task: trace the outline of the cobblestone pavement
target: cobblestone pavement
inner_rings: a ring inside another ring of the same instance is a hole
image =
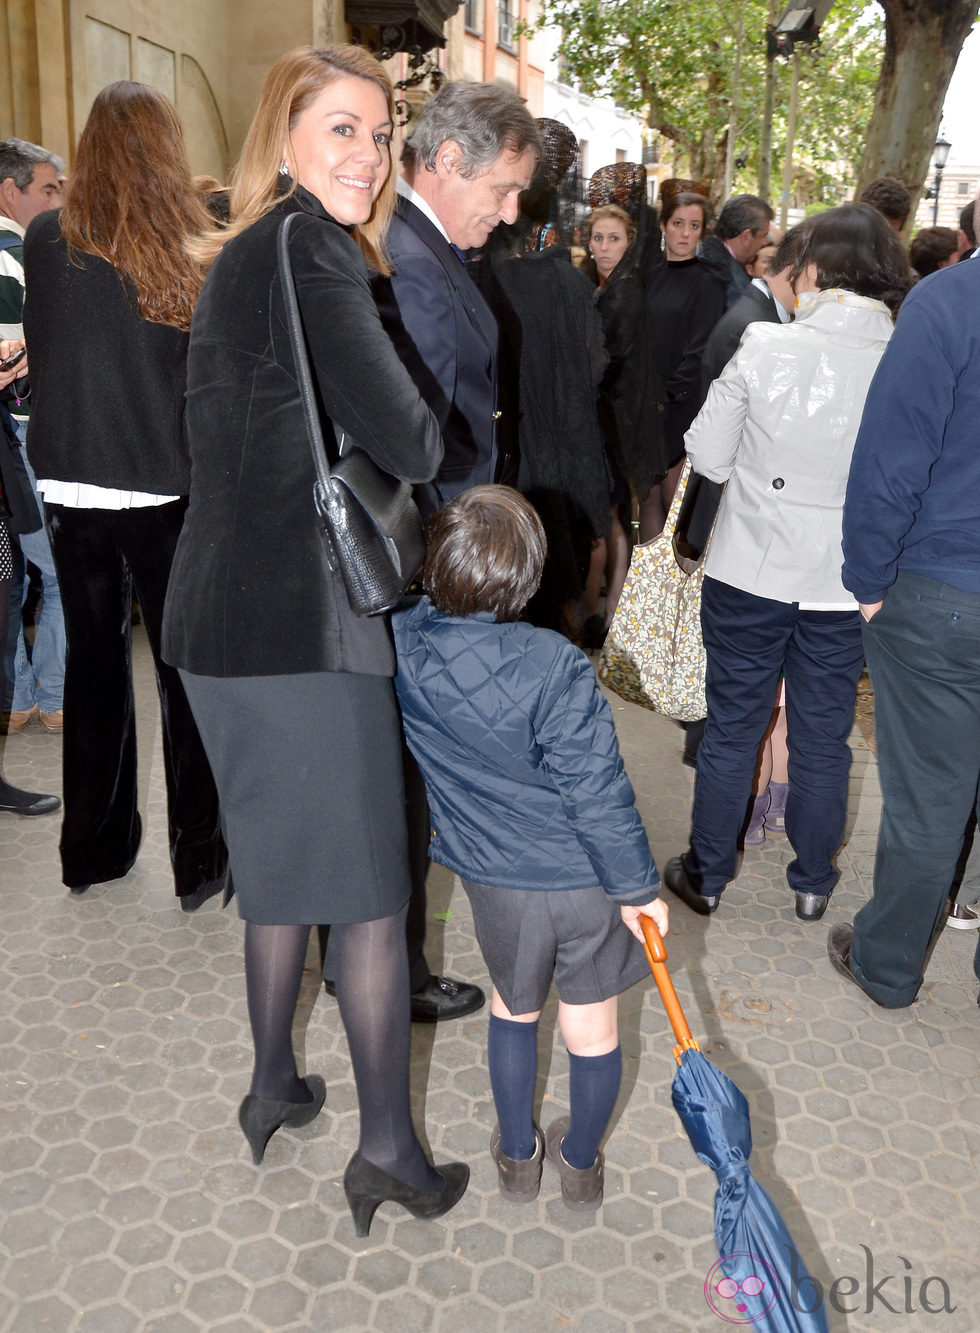
[[[364,1330],[509,1333],[518,1329],[677,1333],[724,1326],[704,1303],[704,1278],[717,1257],[711,1234],[712,1175],[694,1156],[669,1101],[673,1042],[653,982],[634,987],[623,1003],[624,1087],[607,1147],[606,1203],[598,1216],[568,1213],[549,1167],[535,1205],[510,1205],[499,1197],[487,1146],[494,1119],[484,1055],[486,1014],[413,1033],[416,1114],[437,1160],[460,1156],[472,1164],[472,1187],[448,1218],[425,1224],[383,1205],[368,1240],[356,1240],[339,1181],[356,1139],[355,1098],[336,1006],[322,991],[312,959],[295,1031],[304,1066],[327,1077],[327,1109],[312,1126],[274,1136],[261,1169],[253,1168],[234,1113],[247,1086],[250,1058],[237,916],[212,903],[188,917],[173,897],[164,836],[163,784],[151,673],[142,637],[137,640],[145,844],[130,876],[73,900],[59,882],[56,820],[0,817],[3,899],[0,1124],[0,1329],[5,1333],[189,1333],[193,1330]],[[790,855],[783,842],[750,854],[716,916],[700,919],[672,899],[671,964],[692,1027],[711,1057],[739,1083],[752,1107],[755,1173],[776,1200],[823,1292],[838,1278],[831,1329],[926,1329],[970,1333],[980,1328],[976,1219],[980,1214],[980,1018],[972,972],[973,932],[943,932],[918,1004],[906,1011],[881,1011],[832,972],[824,954],[827,925],[848,919],[869,892],[878,799],[873,757],[855,732],[851,817],[840,886],[822,925],[798,923],[783,875]],[[660,865],[684,845],[693,776],[680,764],[680,732],[665,720],[613,700],[628,765]],[[432,880],[432,954],[441,971],[485,980],[464,895],[439,870]],[[6,775],[25,786],[58,791],[60,739],[33,728],[6,741]],[[543,1123],[567,1106],[567,1065],[550,1008],[542,1024]]]

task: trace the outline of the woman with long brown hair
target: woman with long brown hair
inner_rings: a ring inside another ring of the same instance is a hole
[[[185,910],[192,910],[224,886],[226,863],[213,780],[178,674],[163,662],[159,652],[164,598],[190,484],[190,462],[182,423],[188,331],[204,270],[184,251],[187,238],[209,228],[209,217],[193,185],[176,112],[160,92],[126,80],[108,86],[97,95],[81,137],[63,209],[39,215],[25,237],[25,333],[30,349],[32,416],[27,450],[44,499],[45,519],[62,593],[67,638],[61,855],[63,880],[74,894],[126,875],[136,858],[141,838],[129,616],[135,592],[154,659],[161,706],[171,856],[177,893]]]
[[[257,1165],[275,1131],[309,1124],[324,1104],[324,1079],[299,1076],[290,1033],[311,925],[331,926],[333,977],[354,1071],[360,1110],[360,1138],[343,1180],[358,1234],[365,1235],[380,1202],[397,1202],[417,1217],[436,1218],[454,1205],[467,1187],[468,1169],[460,1162],[433,1168],[415,1135],[409,1105],[410,988],[405,929],[409,882],[400,728],[392,682],[395,655],[385,619],[354,616],[341,581],[325,559],[313,500],[314,472],[276,258],[280,227],[290,217],[289,255],[328,441],[342,430],[391,474],[417,484],[433,478],[443,454],[439,429],[384,333],[370,292],[366,260],[387,273],[383,244],[394,197],[390,150],[394,113],[391,83],[375,57],[350,45],[295,50],[282,57],[268,74],[232,185],[229,227],[221,238],[204,237],[196,252],[214,260],[195,313],[189,360],[187,414],[193,469],[190,503],[168,593],[164,651],[181,671],[218,783],[239,910],[245,921],[245,972],[255,1054],[251,1085],[238,1116]]]

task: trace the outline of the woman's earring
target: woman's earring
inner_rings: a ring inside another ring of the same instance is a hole
[[[285,176],[290,176],[290,169],[287,160],[283,158],[279,167],[279,174]]]

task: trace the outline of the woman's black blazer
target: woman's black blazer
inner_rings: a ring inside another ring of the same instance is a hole
[[[354,239],[327,214],[314,196],[301,188],[226,246],[210,271],[192,322],[188,367],[187,419],[191,456],[190,502],[170,578],[162,644],[166,660],[195,674],[225,677],[336,671],[391,675],[395,670],[390,631],[384,618],[358,618],[351,612],[342,581],[326,565],[313,502],[314,470],[302,411],[277,268],[276,237],[285,215],[296,210],[307,215],[291,231],[289,250],[329,447],[332,420],[389,472],[414,484],[433,477],[443,453],[438,427],[382,329],[370,291],[365,262]]]

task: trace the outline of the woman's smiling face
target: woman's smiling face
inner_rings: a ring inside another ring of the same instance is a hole
[[[330,81],[299,116],[289,135],[297,182],[316,196],[333,219],[347,226],[368,222],[375,202],[391,170],[390,142],[393,129],[383,88],[371,80],[354,76],[345,76]]]

